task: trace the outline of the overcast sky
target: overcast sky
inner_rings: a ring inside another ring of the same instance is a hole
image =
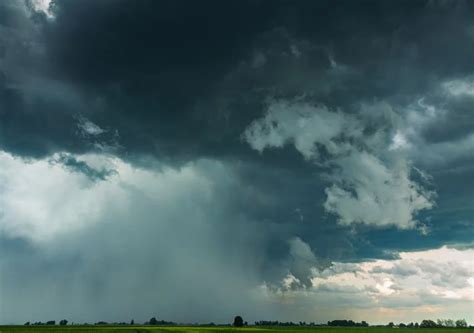
[[[371,323],[406,322],[440,318],[463,318],[474,324],[474,3],[470,1],[273,1],[29,0],[0,1],[0,323],[67,319],[74,322],[148,320],[151,316],[172,321],[229,323],[238,313],[247,321],[266,320],[321,322],[337,319],[365,320]]]

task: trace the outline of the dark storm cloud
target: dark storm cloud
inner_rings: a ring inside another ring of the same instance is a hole
[[[225,244],[212,244],[211,250],[217,252],[229,246],[228,239],[235,235],[244,239],[249,232],[250,247],[235,240],[230,250],[239,261],[239,252],[249,247],[247,259],[258,254],[259,263],[250,266],[249,280],[276,283],[290,272],[309,286],[308,269],[317,262],[323,266],[332,260],[353,261],[375,258],[396,258],[398,251],[428,248],[470,241],[474,214],[472,190],[465,180],[472,178],[472,147],[474,99],[469,89],[474,71],[474,10],[472,2],[464,1],[299,1],[234,1],[87,1],[59,0],[50,5],[54,18],[36,10],[32,2],[5,1],[0,4],[0,149],[25,159],[56,158],[56,162],[99,183],[108,182],[121,173],[113,168],[97,169],[75,155],[91,152],[113,154],[142,170],[168,166],[181,170],[190,162],[205,158],[221,161],[232,170],[234,179],[222,174],[208,177],[222,184],[214,207],[218,216],[212,218],[212,234],[226,239]],[[362,111],[360,147],[378,130],[383,130],[387,138],[399,129],[414,128],[407,136],[415,148],[406,152],[407,157],[434,177],[430,189],[438,195],[436,209],[418,214],[429,231],[427,236],[413,230],[339,225],[323,207],[329,167],[310,163],[290,145],[258,153],[251,149],[242,135],[253,121],[263,117],[274,100],[300,101],[325,106],[346,120]],[[160,271],[147,256],[148,252],[164,251],[146,231],[183,235],[189,226],[160,230],[142,215],[145,230],[137,231],[136,238],[145,237],[144,250],[132,243],[127,262],[145,260],[136,268],[151,267],[145,282],[152,287],[152,280]],[[103,267],[90,265],[90,253],[84,271],[91,286],[87,291],[104,289]],[[183,265],[173,264],[166,283],[190,271]],[[199,246],[212,240],[202,232],[201,238],[189,242],[204,254],[210,248]],[[227,264],[208,267],[211,272],[232,271]],[[117,265],[111,264],[123,277],[118,286],[130,276]],[[173,260],[160,255],[156,262],[168,266]],[[210,289],[205,280],[214,277],[202,276],[197,285]],[[101,260],[120,260],[112,253],[105,253]],[[99,248],[103,239],[92,239],[92,249]],[[154,211],[144,197],[144,202],[143,212]],[[126,226],[124,217],[115,217],[119,226]],[[112,287],[104,291],[107,299],[112,299]],[[175,260],[191,257],[184,250]],[[121,241],[120,229],[111,233]],[[193,216],[186,207],[182,216]],[[430,108],[436,109],[436,116],[430,116]],[[247,288],[249,281],[237,281]],[[133,291],[136,285],[127,285],[128,291]],[[51,265],[68,266],[64,261]],[[222,281],[222,290],[231,287]],[[160,240],[171,246],[162,234]],[[110,248],[123,246],[117,241]],[[420,117],[409,117],[411,111]],[[215,296],[216,304],[223,299]],[[192,272],[199,270],[195,263]]]
[[[48,96],[60,87],[51,87],[49,92],[40,93],[31,104],[25,101],[32,94],[24,87],[31,78],[24,78],[20,89],[4,91],[10,102],[3,107],[9,111],[3,118],[13,124],[5,129],[4,145],[16,151],[30,144],[25,153],[46,153],[56,149],[89,149],[75,143],[67,129],[71,121],[69,112],[83,111],[91,115],[93,121],[102,121],[119,130],[128,149],[168,156],[180,156],[187,159],[204,154],[240,153],[243,149],[237,138],[247,125],[262,112],[262,99],[269,95],[292,97],[306,94],[315,100],[331,105],[349,107],[360,100],[389,98],[400,102],[423,93],[442,79],[462,74],[473,69],[469,60],[474,54],[469,27],[472,7],[469,2],[437,2],[413,1],[394,4],[365,2],[356,4],[350,2],[333,5],[326,1],[301,3],[253,1],[225,5],[215,0],[193,4],[184,2],[142,1],[137,2],[115,1],[93,2],[59,1],[55,5],[56,19],[49,21],[39,15],[33,30],[36,36],[25,35],[45,50],[40,56],[28,51],[19,61],[34,75],[71,85],[82,102],[58,100],[58,93]],[[45,122],[62,110],[56,123],[45,129],[29,120],[31,109],[35,110],[36,123]],[[9,130],[31,134],[20,143]],[[7,45],[7,55],[18,50],[14,45]],[[13,73],[5,78],[10,88]],[[50,141],[59,142],[55,148]]]
[[[468,2],[409,1],[395,4],[372,2],[355,3],[304,2],[300,3],[252,1],[231,5],[213,1],[200,3],[150,1],[128,2],[107,1],[97,2],[58,1],[53,5],[54,21],[39,13],[31,13],[31,19],[10,1],[4,4],[2,31],[15,31],[19,38],[3,41],[1,129],[0,139],[3,148],[16,154],[35,157],[47,155],[55,151],[84,152],[98,147],[77,135],[78,114],[83,114],[95,123],[114,129],[120,134],[121,155],[131,157],[139,153],[152,154],[164,160],[183,161],[202,156],[229,157],[240,159],[257,158],[239,138],[250,122],[262,114],[267,96],[291,98],[300,96],[350,111],[363,100],[386,99],[403,106],[431,92],[440,82],[461,77],[472,71],[472,5]],[[447,141],[469,133],[469,98],[456,102],[447,128],[436,122],[426,128],[424,134],[428,141]],[[303,168],[305,180],[314,170],[302,166],[301,158],[286,150],[277,154],[267,154],[257,162],[265,165],[277,163],[291,169]],[[291,208],[314,212],[314,206]]]

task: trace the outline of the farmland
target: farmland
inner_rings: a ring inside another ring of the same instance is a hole
[[[71,333],[111,333],[115,332],[122,333],[142,333],[151,332],[174,333],[234,333],[238,332],[247,333],[272,333],[272,331],[278,333],[370,333],[415,333],[419,332],[432,333],[441,333],[445,332],[458,333],[473,333],[473,328],[459,329],[444,328],[434,329],[419,329],[415,328],[411,329],[405,328],[402,329],[383,327],[351,328],[323,327],[293,327],[289,328],[275,327],[247,327],[243,328],[223,327],[182,326],[144,326],[136,325],[130,326],[126,325],[114,326],[84,326],[80,325],[68,326],[21,326],[0,326],[0,333],[26,333],[30,332],[49,333],[58,333],[62,332]]]

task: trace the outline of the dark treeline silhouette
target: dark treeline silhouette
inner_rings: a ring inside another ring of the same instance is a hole
[[[289,322],[271,321],[265,321],[261,320],[263,321],[258,321],[254,322],[255,326],[326,326],[322,324],[316,324],[313,322],[307,323],[303,321],[297,322],[298,323],[293,322]]]
[[[26,322],[24,325],[28,326],[31,325],[35,326],[48,325],[55,325],[56,323],[56,321],[52,320],[51,321],[47,321],[43,323],[44,322],[35,322],[30,324],[30,322]]]
[[[438,319],[435,321],[427,319],[421,321],[421,323],[413,322],[407,324],[403,323],[395,324],[391,322],[386,325],[372,325],[375,327],[405,328],[467,328],[471,328],[474,326],[468,326],[465,319],[451,320],[453,319]],[[366,321],[356,322],[352,320],[336,320],[328,321],[327,324],[316,324],[313,322],[307,323],[303,321],[298,322],[266,321],[262,320],[254,323],[255,326],[303,326],[312,327],[319,326],[342,327],[368,327],[369,325]],[[242,327],[248,325],[241,316],[235,316],[232,324],[217,324],[213,323],[201,324],[196,323],[192,324],[181,324],[171,321],[159,320],[153,317],[141,325],[153,325],[172,326],[176,325],[193,326],[227,326]],[[119,325],[135,325],[135,321],[132,319],[129,323],[125,322],[111,322],[99,321],[92,325],[87,323],[81,324],[68,324],[71,325],[83,325],[87,326],[100,325],[106,325],[110,326]],[[23,324],[27,326],[56,325],[56,321],[54,320],[43,322],[36,322],[30,323],[29,321]],[[57,323],[61,326],[65,326],[69,323],[67,319],[62,319]]]
[[[240,327],[244,326],[244,322],[242,317],[241,316],[237,316],[234,318],[233,325],[235,327]]]
[[[145,325],[165,325],[170,326],[177,325],[177,323],[171,321],[159,320],[158,320],[154,317],[152,317],[149,321],[145,322]]]
[[[353,327],[368,327],[369,325],[367,322],[363,321],[360,323],[355,322],[351,320],[334,320],[329,322],[326,324],[317,324],[313,322],[308,323],[304,321],[296,322],[265,321],[259,321],[255,322],[255,326],[305,326],[309,327],[322,326],[330,326]]]
[[[436,322],[432,320],[424,319],[426,320],[422,320],[420,324],[416,322],[414,323],[412,322],[408,324],[400,323],[397,325],[392,322],[386,325],[386,327],[409,328],[466,328],[468,327],[467,323],[465,319],[451,320],[453,319],[437,319]]]
[[[335,320],[331,321],[328,321],[327,325],[329,326],[346,327],[368,327],[369,325],[367,322],[363,321],[359,323],[355,322],[352,320]]]
[[[449,319],[439,319],[435,322],[432,320],[423,320],[420,324],[420,328],[467,328],[468,326],[466,320],[462,319],[455,320]]]
[[[93,324],[96,325],[110,325],[108,326],[113,325],[129,325],[129,323],[125,322],[110,322],[100,321]]]

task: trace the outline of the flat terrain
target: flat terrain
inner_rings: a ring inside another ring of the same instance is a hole
[[[76,325],[74,326],[0,326],[0,333],[25,333],[29,332],[54,333],[64,332],[77,333],[110,333],[114,332],[125,333],[141,333],[152,332],[175,333],[187,332],[194,333],[233,333],[241,331],[243,333],[269,333],[273,332],[290,333],[340,333],[344,332],[353,333],[423,333],[442,333],[446,332],[455,333],[474,333],[474,329],[407,329],[370,327],[368,328],[354,328],[316,327],[312,328],[304,327],[247,327],[243,328],[221,327],[201,327],[175,326],[171,327],[157,326],[142,326],[138,325],[130,326],[125,325],[121,326],[82,326]]]

